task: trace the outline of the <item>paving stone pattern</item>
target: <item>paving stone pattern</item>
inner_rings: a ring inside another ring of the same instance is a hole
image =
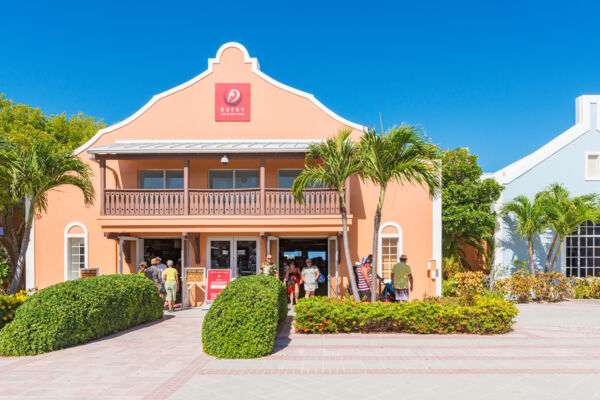
[[[203,354],[201,344],[201,323],[205,312],[198,309],[180,311],[167,315],[162,320],[81,346],[34,357],[0,358],[0,398],[61,399],[273,399],[366,399],[399,398],[424,399],[600,399],[600,301],[571,301],[554,304],[521,304],[516,330],[506,335],[498,336],[455,335],[352,335],[309,336],[290,333],[290,318],[279,334],[273,355],[262,359],[248,360],[218,360]]]

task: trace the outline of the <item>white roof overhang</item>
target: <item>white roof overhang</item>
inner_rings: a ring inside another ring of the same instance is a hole
[[[305,153],[311,144],[321,142],[320,138],[317,140],[160,140],[144,141],[140,140],[122,141],[117,141],[112,144],[98,146],[88,149],[89,155],[116,155],[139,154],[159,154],[163,155],[172,154],[210,154],[263,153]]]

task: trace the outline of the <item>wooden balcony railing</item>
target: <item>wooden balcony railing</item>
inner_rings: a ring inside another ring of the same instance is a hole
[[[125,189],[121,190],[108,189],[104,190],[104,215],[130,216],[151,215],[261,215],[264,208],[264,215],[325,215],[340,214],[340,204],[338,195],[334,190],[324,189],[310,189],[305,191],[303,203],[298,202],[293,196],[289,189],[265,189],[263,194],[260,189],[215,190],[209,189],[188,189],[188,198],[186,202],[186,190],[167,190]],[[262,208],[261,199],[264,204]]]
[[[118,190],[106,189],[104,195],[105,215],[112,215],[181,215],[185,213],[184,202],[184,190],[170,190],[128,189]]]
[[[195,215],[254,215],[260,213],[260,189],[218,190],[206,190],[190,189],[190,214]]]
[[[339,196],[334,190],[324,189],[310,189],[304,191],[304,202],[302,203],[297,201],[289,189],[266,189],[265,200],[265,210],[266,214],[277,215],[307,215],[336,214],[340,214],[340,207]]]

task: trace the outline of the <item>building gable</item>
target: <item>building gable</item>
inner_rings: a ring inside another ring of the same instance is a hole
[[[341,127],[349,128],[360,133],[365,127],[347,120],[334,113],[317,100],[313,95],[288,86],[277,81],[260,71],[258,60],[249,56],[245,47],[238,43],[230,42],[220,47],[215,58],[208,59],[208,69],[194,78],[178,86],[155,96],[138,111],[125,120],[101,130],[85,144],[75,150],[74,154],[80,154],[93,145],[105,145],[113,143],[117,140],[195,140],[226,139],[236,140],[259,139],[321,139],[331,136]],[[242,83],[249,85],[251,104],[249,121],[218,121],[215,115],[215,92],[217,84]]]

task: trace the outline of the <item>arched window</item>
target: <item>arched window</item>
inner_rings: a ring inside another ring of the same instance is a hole
[[[378,256],[378,272],[384,280],[391,280],[391,272],[393,267],[399,260],[400,256],[402,253],[402,231],[400,226],[393,222],[386,222],[380,226],[379,233]]]
[[[84,224],[78,222],[74,222],[67,225],[64,232],[64,277],[65,281],[69,280],[78,279],[80,276],[80,270],[88,267],[88,232]]]

